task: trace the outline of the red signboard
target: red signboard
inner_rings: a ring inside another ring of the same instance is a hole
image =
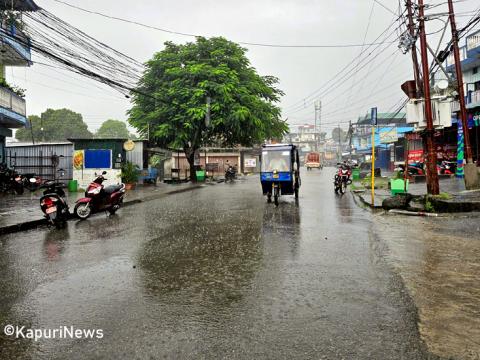
[[[422,162],[424,158],[424,154],[423,150],[412,150],[408,151],[408,161],[411,162]]]

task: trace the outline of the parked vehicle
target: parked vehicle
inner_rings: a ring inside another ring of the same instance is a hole
[[[270,204],[273,195],[275,205],[278,206],[280,195],[290,195],[294,194],[296,199],[298,199],[299,193],[299,189],[301,185],[299,165],[299,156],[297,147],[293,145],[278,144],[280,145],[264,145],[262,149],[261,164],[261,182],[263,194],[267,196],[267,200]]]
[[[348,164],[344,162],[345,163],[337,163],[338,169],[337,173],[335,174],[334,181],[334,189],[335,193],[339,193],[343,194],[346,192],[347,186],[351,184],[352,182],[351,178],[352,172],[351,166]]]
[[[322,167],[320,160],[320,154],[317,152],[311,152],[307,154],[305,160],[305,165],[307,169],[307,170],[311,170],[313,168],[321,169]]]
[[[443,161],[438,165],[437,166],[438,174],[447,175],[454,175],[456,172],[457,165],[455,162],[447,161]]]
[[[232,182],[236,179],[237,175],[237,171],[234,165],[229,165],[225,173],[225,182]]]
[[[20,175],[24,188],[25,188],[33,192],[39,189],[43,186],[43,182],[41,178],[42,177],[37,176],[34,174],[22,174],[24,175]]]
[[[18,195],[24,194],[24,187],[22,177],[13,169],[8,168],[5,164],[0,164],[0,192],[20,194]]]
[[[70,216],[69,208],[65,198],[65,193],[63,189],[65,184],[53,181],[47,181],[41,186],[47,190],[45,190],[40,200],[40,207],[46,218],[49,223],[57,228],[61,228],[65,227],[66,223]]]
[[[422,163],[412,163],[408,164],[408,175],[411,176],[418,176],[425,175],[425,174]],[[395,171],[397,171],[401,174],[403,174],[405,169],[405,165],[403,164],[399,164],[395,169]]]
[[[81,219],[86,219],[93,213],[101,211],[108,211],[112,216],[121,207],[125,193],[125,184],[110,185],[105,187],[102,183],[107,179],[103,176],[107,174],[105,170],[102,174],[97,176],[94,181],[90,183],[85,193],[85,197],[77,200],[74,210],[76,216]]]

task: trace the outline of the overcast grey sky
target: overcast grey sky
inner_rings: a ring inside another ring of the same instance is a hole
[[[330,45],[335,44],[362,44],[364,39],[371,11],[372,15],[366,38],[367,43],[371,42],[391,24],[394,16],[374,0],[205,0],[201,1],[187,0],[138,0],[134,1],[112,0],[64,0],[69,3],[88,9],[172,30],[203,35],[208,37],[221,35],[233,41],[282,44]],[[286,93],[281,104],[290,123],[313,123],[314,111],[313,100],[321,99],[323,104],[322,115],[323,128],[329,132],[336,124],[354,120],[373,106],[378,106],[380,112],[395,109],[394,105],[404,98],[399,85],[413,76],[410,56],[402,54],[394,43],[381,53],[377,51],[365,65],[359,63],[357,74],[347,79],[333,82],[329,91],[307,98],[360,53],[361,48],[269,48],[248,46],[248,58],[261,75],[276,75],[280,80],[280,88]],[[98,128],[101,122],[110,118],[127,120],[126,111],[130,106],[129,100],[117,92],[93,81],[65,71],[55,71],[40,64],[27,69],[19,68],[6,71],[8,80],[27,89],[27,110],[29,114],[39,114],[47,108],[69,108],[82,114],[92,130]],[[188,37],[163,33],[85,13],[50,0],[35,0],[40,6],[106,44],[142,62],[148,60],[154,52],[162,50],[164,41],[184,42],[193,40]],[[476,10],[479,0],[465,0],[456,4],[459,13]],[[378,0],[389,9],[397,13],[399,0]],[[427,30],[433,32],[441,27],[441,21],[427,23]],[[463,25],[468,19],[467,14],[459,17],[458,22]],[[446,7],[437,7],[434,12],[444,11]],[[435,5],[444,1],[434,0]]]

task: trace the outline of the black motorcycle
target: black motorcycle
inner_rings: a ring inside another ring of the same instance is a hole
[[[24,186],[22,178],[15,170],[9,168],[4,164],[0,164],[0,192],[9,193],[15,193],[20,195],[24,193]]]
[[[66,186],[62,183],[58,182],[52,181],[47,181],[41,186],[47,190],[45,190],[40,200],[41,209],[49,223],[59,229],[65,227],[67,221],[70,217],[69,207],[65,199],[66,194],[63,189]]]
[[[232,182],[236,179],[237,173],[235,166],[229,165],[225,173],[225,182]]]

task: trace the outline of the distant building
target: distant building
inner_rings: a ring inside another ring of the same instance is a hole
[[[398,140],[403,138],[406,133],[413,131],[413,127],[406,123],[406,113],[378,113],[375,140],[376,155],[377,161],[377,166],[385,170],[392,170],[395,162],[404,161],[404,149],[403,142]],[[370,115],[359,117],[354,127],[352,135],[352,154],[357,155],[363,155],[364,158],[370,158],[372,151],[372,123]]]

